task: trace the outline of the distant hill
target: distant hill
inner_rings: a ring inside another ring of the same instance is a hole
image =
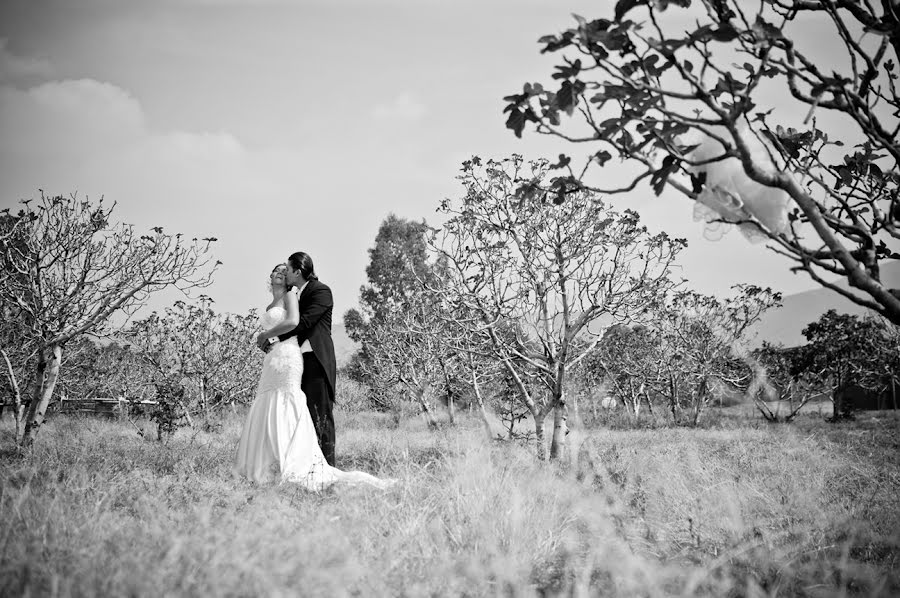
[[[770,310],[753,328],[750,334],[757,333],[756,344],[760,344],[765,340],[790,346],[802,345],[806,342],[801,331],[811,322],[816,320],[829,309],[834,309],[840,313],[861,315],[869,311],[829,289],[820,288],[785,296],[782,308]],[[883,263],[881,270],[882,282],[890,288],[900,288],[900,261]],[[837,285],[845,289],[850,288],[848,283],[841,281]]]

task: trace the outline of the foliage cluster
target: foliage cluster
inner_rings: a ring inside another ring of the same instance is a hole
[[[773,383],[767,387],[767,395],[789,400],[792,406],[785,419],[791,420],[812,396],[823,394],[830,396],[835,405],[834,418],[852,417],[855,405],[846,395],[851,388],[858,388],[867,394],[877,397],[900,384],[900,329],[882,319],[838,313],[834,310],[830,310],[805,327],[803,333],[808,342],[802,346],[787,348],[765,344],[755,352],[759,361],[766,369],[768,378]],[[760,403],[761,412],[768,419],[775,419],[775,415]]]
[[[658,196],[667,188],[697,201],[715,222],[735,225],[760,238],[820,284],[900,324],[900,289],[887,289],[880,280],[880,262],[897,258],[896,244],[900,236],[900,179],[898,175],[900,94],[896,86],[900,43],[900,14],[894,1],[860,2],[849,0],[677,1],[619,0],[609,16],[590,20],[577,15],[575,27],[541,38],[542,52],[560,56],[550,85],[526,82],[521,92],[506,97],[507,126],[519,137],[527,128],[587,147],[583,166],[561,154],[550,192],[559,202],[582,187],[601,190],[591,173],[618,160],[628,181],[602,190],[609,194],[630,193],[646,182]],[[821,46],[833,48],[839,57],[808,51],[801,42],[802,31],[815,31]],[[851,282],[849,290],[825,279],[833,274]],[[528,194],[529,182],[524,180],[521,191]]]
[[[191,413],[201,414],[209,426],[212,412],[230,404],[250,402],[262,367],[262,354],[252,342],[259,327],[255,309],[244,315],[216,313],[210,298],[204,296],[196,303],[177,302],[165,309],[163,314],[154,313],[132,324],[124,333],[144,366],[148,377],[157,390],[155,399],[159,402],[160,417],[165,418],[171,416],[192,423]]]
[[[594,368],[594,377],[606,381],[615,395],[637,417],[643,400],[650,410],[658,401],[670,411],[673,421],[678,422],[686,410],[691,424],[697,424],[705,408],[714,399],[730,392],[742,394],[760,381],[748,358],[748,330],[766,310],[780,303],[780,294],[751,285],[738,285],[736,295],[728,298],[720,298],[682,290],[675,291],[647,324],[631,328],[622,325],[611,329],[589,359],[589,367]]]

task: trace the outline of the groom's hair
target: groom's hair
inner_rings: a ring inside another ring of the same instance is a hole
[[[289,264],[293,270],[300,270],[301,273],[306,280],[317,280],[318,278],[314,270],[314,265],[311,257],[306,252],[294,252],[288,259]]]

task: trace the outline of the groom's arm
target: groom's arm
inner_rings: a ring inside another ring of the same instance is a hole
[[[309,304],[299,313],[299,323],[294,329],[287,333],[278,336],[279,342],[295,336],[297,336],[313,328],[329,310],[333,308],[333,299],[331,291],[329,287],[324,285],[312,291],[310,295]]]

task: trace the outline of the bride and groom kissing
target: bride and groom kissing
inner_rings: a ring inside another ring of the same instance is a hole
[[[335,430],[333,414],[336,383],[336,360],[331,332],[333,300],[330,288],[318,280],[311,257],[303,252],[295,252],[284,263],[277,265],[270,274],[271,301],[261,319],[262,331],[256,338],[257,346],[266,352],[254,400],[244,424],[235,462],[235,471],[252,481],[263,482],[274,476],[281,481],[296,483],[310,490],[319,491],[335,483],[364,484],[387,489],[394,481],[381,479],[362,471],[343,471],[335,467]]]

